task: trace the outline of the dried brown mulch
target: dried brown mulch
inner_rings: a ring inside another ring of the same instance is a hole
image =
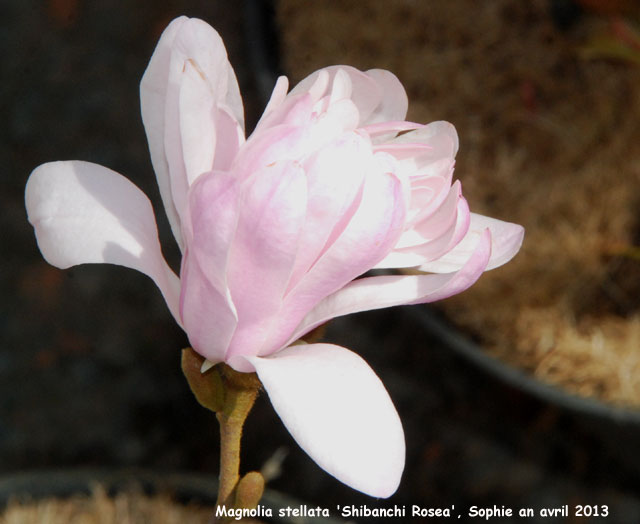
[[[441,304],[453,321],[481,340],[485,350],[543,380],[583,395],[622,405],[640,406],[640,262],[624,253],[640,241],[640,68],[626,63],[582,58],[581,48],[596,35],[607,31],[608,20],[599,14],[587,13],[566,31],[554,26],[547,1],[517,2],[506,0],[478,3],[471,0],[425,2],[333,0],[314,3],[282,0],[277,3],[285,70],[295,82],[317,68],[338,62],[365,69],[377,67],[393,70],[405,85],[410,101],[408,119],[423,122],[444,119],[456,124],[461,142],[456,171],[472,210],[524,225],[527,231],[522,252],[508,265],[486,275],[469,291]]]

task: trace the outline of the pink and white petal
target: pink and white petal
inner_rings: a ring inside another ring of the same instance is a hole
[[[434,156],[439,158],[447,156],[450,157],[455,157],[459,147],[459,141],[456,129],[452,124],[446,121],[436,121],[430,123],[415,130],[401,135],[393,139],[392,143],[422,143],[431,146]]]
[[[365,125],[369,117],[380,104],[382,95],[382,90],[375,80],[366,74],[351,66],[340,65],[336,65],[321,69],[313,73],[304,79],[293,88],[289,96],[310,91],[318,86],[318,79],[324,87],[325,75],[328,75],[325,88],[325,94],[328,87],[329,91],[334,88],[334,80],[338,71],[341,71],[341,75],[346,74],[350,80],[351,86],[351,90],[350,97],[357,108],[360,116],[358,125]]]
[[[241,147],[245,141],[244,132],[240,124],[231,114],[226,106],[219,105],[214,113],[213,117],[215,121],[216,137],[214,160],[213,169],[217,171],[231,171],[231,166]]]
[[[238,320],[236,310],[229,292],[228,288],[216,286],[208,277],[209,267],[204,271],[196,257],[187,250],[184,255],[181,273],[181,283],[180,310],[184,328],[189,338],[190,343],[195,351],[209,360],[216,363],[224,359],[228,345],[234,333]]]
[[[187,60],[183,67],[183,72],[179,90],[178,113],[180,137],[188,187],[201,174],[212,170],[217,136],[214,115],[217,110],[216,104],[206,80],[193,61]]]
[[[406,117],[408,106],[408,98],[405,90],[398,78],[389,71],[381,69],[372,69],[365,72],[365,74],[374,80],[378,86],[381,92],[381,100],[372,113],[361,123],[364,125],[374,124],[379,122],[392,121],[403,121]]]
[[[262,125],[266,125],[267,120],[280,108],[285,101],[289,84],[288,78],[285,76],[279,76],[277,80],[269,100],[260,119],[256,125],[256,130]]]
[[[164,207],[173,233],[179,246],[183,248],[180,226],[180,220],[171,195],[171,187],[168,163],[165,154],[164,138],[165,132],[165,103],[173,43],[180,28],[188,21],[188,17],[181,17],[172,21],[162,34],[141,81],[140,87],[141,109],[142,117],[147,137],[152,163],[157,179]]]
[[[180,89],[188,63],[200,74],[207,83],[214,106],[225,105],[242,128],[243,124],[243,108],[235,75],[228,61],[223,42],[215,30],[201,20],[182,17],[172,22],[162,36],[141,83],[141,98],[143,119],[148,138],[153,161],[167,212],[170,216],[173,230],[182,248],[183,244],[180,238],[180,216],[184,208],[189,181],[183,156],[184,152],[180,127]],[[193,148],[188,147],[190,154],[194,153]]]
[[[470,212],[465,198],[461,197],[458,201],[456,219],[446,231],[438,237],[427,242],[409,247],[395,249],[383,260],[375,266],[377,269],[388,268],[404,268],[420,266],[441,257],[458,244],[468,231],[470,222]]]
[[[453,169],[452,163],[445,172],[421,175],[406,173],[402,168],[401,162],[399,171],[409,177],[410,183],[410,208],[407,220],[407,226],[412,227],[418,222],[434,213],[440,206],[450,192]]]
[[[135,269],[151,277],[160,289],[174,318],[181,324],[179,312],[180,282],[162,256],[153,209],[146,195],[126,178],[110,169],[91,163],[79,161],[61,161],[41,165],[33,171],[27,183],[25,196],[28,219],[35,229],[38,245],[44,257],[50,264],[63,269],[76,265],[88,263],[110,263]]]
[[[376,265],[392,249],[401,233],[405,215],[404,196],[401,182],[393,174],[377,172],[373,168],[367,176],[360,205],[343,232],[308,271],[294,288],[290,290],[286,297],[279,315],[276,328],[271,334],[260,355],[267,355],[284,346],[288,338],[307,312],[314,308],[321,300],[344,286]]]
[[[211,92],[217,103],[227,106],[233,116],[244,130],[244,110],[237,80],[232,67],[229,62],[224,44],[219,34],[207,23],[196,18],[190,18],[184,23],[177,34],[172,46],[172,54],[177,56],[176,69],[169,72],[180,74],[186,62],[191,61],[201,73],[211,88]],[[170,76],[169,81],[173,81]]]
[[[416,217],[417,221],[409,230],[405,231],[396,246],[396,249],[400,249],[420,245],[438,238],[455,226],[458,215],[460,199],[463,199],[460,181],[456,181],[450,188],[446,197],[439,207],[433,211],[429,216],[421,217],[420,214]]]
[[[185,170],[187,187],[191,185],[200,174],[213,170],[220,171],[228,170],[240,147],[244,140],[242,125],[232,114],[232,108],[214,98],[209,84],[202,71],[199,71],[192,60],[186,60],[179,88],[179,101],[180,139]]]
[[[303,125],[308,122],[313,111],[318,111],[314,107],[315,101],[310,93],[300,93],[293,95],[289,94],[280,102],[276,103],[268,102],[272,107],[269,111],[264,113],[251,136],[257,136],[267,129],[285,124],[290,125]],[[282,83],[279,78],[280,88],[277,83],[275,90],[273,96],[278,97],[282,95],[275,92],[276,89],[281,89],[286,87],[286,77],[281,77]]]
[[[340,137],[336,141],[307,158],[304,163],[308,187],[308,202],[305,223],[301,234],[298,252],[288,288],[293,288],[313,264],[343,231],[351,219],[359,204],[364,180],[367,173],[366,166],[371,158],[371,144],[358,133],[350,133]]]
[[[467,289],[476,282],[486,268],[491,255],[491,233],[487,229],[480,237],[476,247],[464,266],[455,273],[420,275],[396,275],[369,277],[356,280],[324,299],[302,320],[287,343],[291,343],[316,327],[333,318],[353,313],[401,305],[428,303],[450,297]]]
[[[223,172],[213,172],[201,175],[191,187],[189,195],[189,214],[185,216],[183,229],[188,248],[184,254],[181,272],[182,288],[180,310],[191,344],[197,352],[212,360],[218,361],[223,359],[237,323],[237,313],[229,291],[227,275],[230,246],[234,237],[238,219],[239,182],[230,174]]]
[[[321,113],[309,129],[309,137],[306,143],[309,151],[317,150],[335,139],[335,137],[345,132],[351,132],[356,130],[358,122],[358,110],[352,101],[348,99],[342,99],[331,104],[325,112]]]
[[[234,237],[238,221],[239,211],[240,185],[234,176],[230,173],[213,171],[202,175],[192,186],[189,195],[189,213],[186,217],[183,230],[185,238],[190,249],[190,256],[195,258],[205,273],[206,277],[219,292],[226,295],[227,281],[227,270],[230,247]]]
[[[348,486],[372,496],[385,498],[391,496],[399,485],[405,462],[405,442],[401,421],[382,382],[362,358],[345,348],[328,344],[313,344],[290,347],[269,358],[249,357],[277,413],[298,444],[323,469]]]
[[[305,126],[282,124],[273,127],[267,128],[249,138],[234,161],[232,169],[236,177],[240,180],[245,180],[251,177],[258,171],[273,163],[296,159],[301,157],[301,151],[307,134]],[[310,115],[310,103],[305,106],[308,118]]]
[[[266,167],[244,182],[240,205],[238,223],[229,258],[228,280],[232,298],[238,312],[239,322],[227,353],[229,358],[236,354],[257,354],[279,312],[298,252],[300,235],[305,222],[307,203],[307,186],[305,172],[297,162],[278,162]]]
[[[524,228],[520,225],[502,221],[470,212],[470,223],[467,233],[455,247],[439,258],[417,268],[422,271],[436,273],[448,273],[460,269],[473,251],[474,247],[485,230],[490,230],[492,239],[491,256],[485,270],[497,268],[512,259],[519,250],[522,244],[524,236]]]
[[[336,72],[333,79],[329,96],[329,105],[331,105],[342,100],[350,99],[352,94],[352,83],[350,77],[344,69],[340,68]]]
[[[406,121],[383,121],[378,123],[366,124],[365,126],[361,126],[360,129],[366,132],[369,136],[378,138],[382,135],[389,135],[393,136],[400,132],[411,131],[425,126],[422,124]]]
[[[404,160],[409,159],[413,160],[418,156],[422,156],[431,152],[432,148],[430,145],[418,142],[410,143],[397,143],[393,141],[383,142],[375,145],[374,150],[377,151],[392,154],[399,160]]]
[[[379,147],[386,147],[403,161],[404,167],[409,173],[413,173],[420,176],[445,174],[451,167],[458,149],[458,137],[454,125],[444,121],[437,121],[415,130],[398,136]],[[416,144],[422,144],[421,148],[416,147]]]

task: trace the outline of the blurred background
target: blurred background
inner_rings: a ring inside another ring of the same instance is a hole
[[[315,506],[416,504],[426,507],[498,506],[539,508],[581,504],[609,505],[608,523],[640,522],[640,453],[637,449],[640,357],[638,241],[640,69],[636,3],[498,0],[480,4],[468,0],[343,2],[179,0],[172,1],[6,0],[0,6],[0,107],[4,122],[0,129],[1,200],[0,311],[0,474],[76,467],[135,468],[217,474],[218,433],[214,417],[196,404],[179,369],[180,349],[188,345],[152,282],[140,273],[113,266],[84,266],[61,271],[44,263],[24,211],[23,190],[29,173],[42,162],[77,158],[105,165],[127,176],[148,194],[156,209],[165,256],[176,270],[180,259],[164,217],[140,118],[138,84],[160,34],[173,18],[183,14],[204,19],[221,33],[242,89],[249,131],[258,118],[277,69],[296,82],[319,67],[335,63],[392,69],[408,89],[411,120],[422,122],[445,119],[455,124],[462,140],[456,170],[472,210],[526,225],[525,248],[511,265],[484,275],[478,290],[434,308],[400,308],[337,319],[325,337],[360,352],[382,378],[396,404],[407,433],[407,467],[399,491],[389,501],[374,501],[336,482],[301,453],[263,396],[248,419],[242,469],[258,469],[281,447],[288,451],[281,474],[270,486]],[[571,395],[588,395],[604,409],[574,409],[484,369],[424,326],[424,311],[446,316],[504,366],[531,380],[552,382]]]

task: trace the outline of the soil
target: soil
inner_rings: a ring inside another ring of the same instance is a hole
[[[525,225],[526,233],[523,249],[511,263],[484,276],[471,290],[440,304],[450,320],[472,336],[487,352],[541,379],[574,393],[622,406],[640,407],[640,260],[637,255],[640,233],[640,68],[631,62],[586,57],[586,49],[598,39],[639,23],[638,11],[624,10],[634,3],[613,3],[606,14],[596,8],[603,3],[585,2],[592,10],[567,2],[497,0],[480,3],[469,0],[418,2],[408,0],[361,2],[353,0],[303,4],[294,0],[279,0],[278,15],[285,69],[296,81],[326,64],[345,63],[364,70],[376,67],[392,70],[405,85],[409,98],[409,121],[449,120],[457,127],[461,142],[455,170],[472,211]],[[640,49],[640,38],[628,47]]]

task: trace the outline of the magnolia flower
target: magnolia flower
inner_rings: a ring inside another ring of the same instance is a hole
[[[408,102],[403,86],[391,72],[380,70],[359,71],[347,66],[328,67],[311,75],[289,92],[287,78],[279,78],[263,115],[252,135],[245,140],[242,99],[220,35],[203,21],[182,17],[173,21],[163,33],[140,85],[142,116],[164,207],[183,256],[179,278],[162,257],[152,206],[146,196],[122,175],[98,165],[79,161],[53,162],[37,167],[31,175],[26,188],[26,207],[44,258],[59,268],[100,261],[137,269],[154,279],[176,321],[183,327],[193,348],[212,363],[225,362],[238,371],[257,373],[277,413],[300,446],[325,470],[353,488],[374,496],[388,497],[397,489],[404,466],[405,445],[401,422],[386,390],[369,365],[348,349],[325,343],[291,346],[301,336],[335,316],[396,305],[432,302],[460,292],[472,285],[484,270],[504,264],[519,250],[524,234],[520,226],[470,213],[458,182],[451,183],[458,142],[454,127],[440,121],[425,126],[405,121]],[[410,268],[429,273],[359,277],[373,268]]]

